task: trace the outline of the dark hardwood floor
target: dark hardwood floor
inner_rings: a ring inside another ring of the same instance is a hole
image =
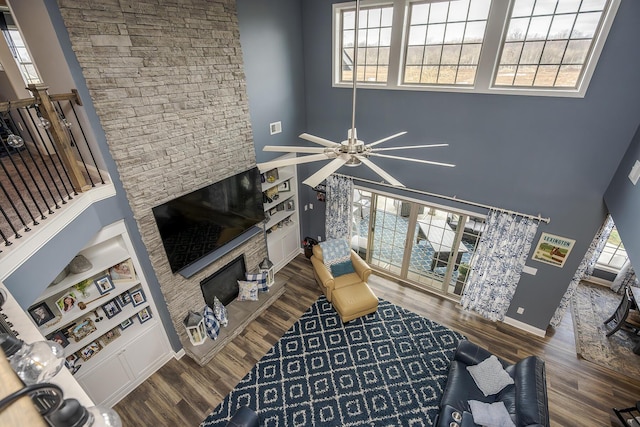
[[[611,408],[632,406],[640,396],[640,380],[635,380],[576,357],[572,320],[568,311],[561,325],[541,339],[508,325],[490,322],[474,314],[464,311],[454,302],[400,285],[382,277],[372,276],[369,283],[377,296],[415,312],[459,332],[503,358],[512,361],[531,355],[538,355],[546,361],[551,426],[620,426]],[[197,426],[222,400],[237,383],[276,342],[281,336],[321,294],[313,278],[310,262],[301,254],[278,274],[289,278],[286,293],[206,366],[202,368],[186,356],[168,363],[114,407],[121,416],[125,427],[142,426]]]

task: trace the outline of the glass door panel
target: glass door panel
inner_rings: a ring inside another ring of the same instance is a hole
[[[408,227],[408,214],[404,216],[402,210],[403,204],[398,200],[390,197],[379,195],[373,195],[372,202],[374,219],[370,223],[369,236],[371,248],[371,252],[368,261],[372,265],[396,275],[400,276],[402,271],[404,257],[405,245]]]

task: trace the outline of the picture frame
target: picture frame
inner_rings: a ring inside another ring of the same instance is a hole
[[[96,354],[102,349],[102,347],[98,341],[94,341],[82,349],[80,351],[80,355],[83,360],[86,361],[88,360]]]
[[[135,270],[131,258],[126,260],[113,266],[109,270],[109,274],[111,278],[112,282],[116,283],[130,281],[135,280],[136,276]]]
[[[287,200],[286,203],[286,209],[287,211],[291,211],[295,210],[295,204],[294,200]]]
[[[289,192],[291,191],[290,180],[287,180],[278,185],[277,189],[279,193],[280,192]]]
[[[69,335],[71,337],[77,342],[92,333],[96,330],[96,326],[91,318],[86,318],[81,322],[72,326],[68,329]]]
[[[64,315],[72,310],[76,306],[77,298],[75,292],[69,292],[58,299],[55,304],[59,311]]]
[[[102,305],[102,309],[104,312],[107,318],[111,319],[112,318],[122,311],[121,307],[120,307],[115,299],[112,300]]]
[[[94,282],[101,296],[115,289],[115,285],[112,281],[110,276],[107,274],[105,275],[100,277],[94,280]]]
[[[144,323],[152,318],[151,310],[147,307],[137,313],[137,316],[141,324]]]
[[[278,169],[276,168],[266,172],[266,180],[268,183],[272,183],[279,179]]]
[[[104,334],[101,339],[104,346],[108,345],[116,339],[121,336],[121,334],[120,329],[116,327]]]
[[[79,370],[82,365],[77,363],[80,359],[80,358],[77,353],[73,353],[65,358],[65,366],[70,370],[72,375],[73,375]]]
[[[132,301],[131,298],[129,291],[126,291],[116,297],[119,305],[123,308]]]
[[[131,318],[127,318],[127,319],[120,323],[120,326],[121,330],[124,330],[131,326],[133,324],[133,320]]]
[[[138,290],[130,291],[130,294],[133,306],[138,306],[146,302],[146,297],[143,290],[141,289],[136,289]]]
[[[561,268],[563,267],[575,243],[575,240],[543,232],[535,248],[532,258],[533,260],[552,265]]]
[[[37,326],[41,326],[54,319],[55,316],[52,311],[45,302],[36,305],[28,309],[28,311]]]
[[[53,341],[58,343],[64,348],[68,346],[69,342],[67,338],[63,332],[62,331],[58,331],[48,337],[48,340]]]

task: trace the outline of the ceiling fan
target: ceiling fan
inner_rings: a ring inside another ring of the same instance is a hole
[[[305,156],[271,161],[257,164],[258,168],[263,172],[280,167],[331,159],[331,161],[315,173],[302,182],[314,188],[342,166],[356,166],[364,164],[390,184],[396,186],[404,187],[404,185],[369,159],[371,157],[380,157],[441,166],[454,167],[452,164],[385,154],[379,152],[406,149],[427,148],[448,146],[448,144],[437,144],[406,146],[385,148],[373,148],[383,143],[407,133],[406,130],[367,144],[357,138],[357,133],[355,125],[356,101],[358,31],[355,31],[354,42],[355,51],[352,67],[353,72],[352,77],[353,84],[352,113],[351,127],[347,133],[347,139],[340,143],[305,133],[298,136],[303,139],[322,146],[322,147],[280,146],[264,146],[263,151],[309,154]],[[356,0],[355,28],[359,28],[360,0]]]

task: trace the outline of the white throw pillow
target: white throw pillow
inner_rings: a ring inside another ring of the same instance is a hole
[[[474,423],[486,427],[515,427],[515,426],[503,402],[486,403],[478,401],[472,400],[468,402],[472,413]]]
[[[492,395],[498,393],[506,386],[515,383],[509,375],[504,369],[502,365],[495,355],[492,355],[480,363],[466,368],[469,372],[478,387],[483,393],[486,396]]]

